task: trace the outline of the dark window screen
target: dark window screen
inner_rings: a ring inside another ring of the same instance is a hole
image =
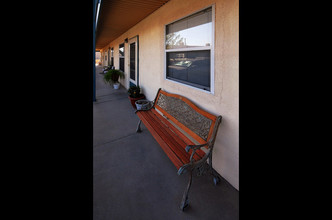
[[[120,65],[119,64],[120,68],[119,69],[124,72],[124,44],[120,44],[119,47],[119,63]]]
[[[133,80],[135,80],[135,57],[136,59],[135,54],[135,43],[131,43],[133,44],[130,44],[130,78]]]
[[[119,58],[120,64],[120,70],[124,72],[124,58]]]

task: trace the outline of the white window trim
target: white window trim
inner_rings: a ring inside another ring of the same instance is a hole
[[[137,62],[138,57],[137,44],[137,36],[134,37],[129,39],[128,44],[128,63],[129,61],[128,67],[129,65],[128,69],[129,69],[128,71],[129,81],[136,85],[138,84],[137,81],[137,74],[138,70],[137,68],[138,60]],[[135,80],[131,79],[130,76],[130,44],[133,44],[131,43],[135,43]]]
[[[214,76],[214,61],[215,55],[214,57],[215,39],[215,4],[213,4],[189,14],[169,23],[164,25],[164,37],[163,35],[164,41],[164,80],[183,86],[185,86],[191,88],[210,94],[214,95],[214,81],[215,83]],[[179,82],[173,80],[167,79],[167,70],[166,53],[169,52],[193,51],[198,51],[200,50],[210,50],[211,55],[210,60],[210,91],[209,91],[196,87],[186,84]],[[197,48],[198,47],[189,48],[191,47],[185,48],[177,49],[166,49],[166,26],[170,24],[178,21],[182,19],[190,16],[196,13],[204,10],[211,7],[212,7],[212,28],[211,45],[209,46],[205,46]]]
[[[190,51],[197,51],[206,50],[210,50],[212,49],[211,46],[204,46],[200,47],[190,47],[178,49],[179,48],[171,49],[165,49],[166,52],[175,52]]]

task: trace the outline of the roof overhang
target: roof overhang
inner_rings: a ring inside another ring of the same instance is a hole
[[[99,12],[96,33],[96,51],[101,49],[114,40],[141,21],[149,15],[169,1],[170,0],[101,0],[101,6]]]

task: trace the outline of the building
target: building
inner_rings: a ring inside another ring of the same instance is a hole
[[[100,50],[102,66],[111,65],[125,73],[125,78],[119,81],[126,88],[133,84],[140,86],[147,99],[153,100],[159,87],[172,93],[183,95],[192,101],[198,106],[216,115],[222,115],[223,119],[216,140],[213,155],[213,168],[233,186],[239,190],[239,0],[173,0],[135,1],[131,3],[123,0],[114,1],[102,0],[97,10],[96,37],[96,50]]]
[[[98,51],[96,51],[95,54],[96,65],[100,65],[98,64],[101,63],[101,53]]]

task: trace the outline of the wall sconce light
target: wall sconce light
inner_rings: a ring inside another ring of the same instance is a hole
[[[123,41],[126,43],[128,43],[128,38],[127,38]]]

